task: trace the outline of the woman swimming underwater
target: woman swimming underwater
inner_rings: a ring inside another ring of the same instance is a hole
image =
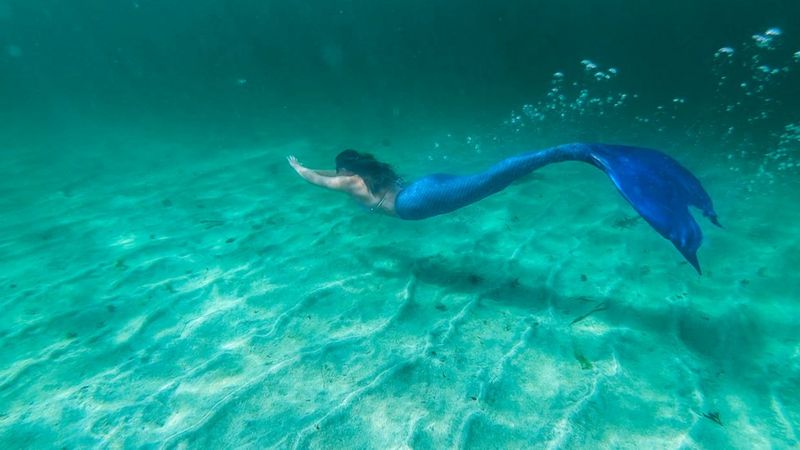
[[[331,189],[347,193],[374,211],[407,220],[419,220],[450,212],[476,202],[507,187],[515,180],[551,163],[567,161],[582,161],[601,169],[608,175],[622,195],[653,228],[672,243],[697,271],[701,272],[696,253],[702,242],[702,232],[688,209],[690,205],[699,208],[715,225],[720,226],[710,198],[697,178],[668,155],[652,149],[615,145],[574,143],[520,154],[506,158],[480,173],[465,175],[432,174],[405,185],[389,165],[376,160],[372,155],[346,150],[336,156],[336,171],[312,170],[301,165],[294,156],[288,157],[289,163],[308,182]]]

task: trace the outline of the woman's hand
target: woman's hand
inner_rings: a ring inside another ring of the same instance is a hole
[[[292,155],[287,157],[287,159],[292,168],[299,174],[300,174],[301,176],[303,171],[307,170],[297,159],[295,156]]]

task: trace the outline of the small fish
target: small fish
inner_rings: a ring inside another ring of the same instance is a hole
[[[207,229],[224,225],[224,221],[220,220],[200,220],[200,223],[204,225],[205,225],[206,230]]]
[[[703,417],[704,417],[716,423],[721,426],[723,426],[723,425],[719,416],[719,412],[710,412],[706,413],[703,413]]]
[[[596,306],[588,312],[582,315],[575,318],[569,325],[573,325],[585,319],[595,312],[603,311],[608,309],[608,305],[607,302],[602,302]],[[578,297],[581,299],[583,297]]]

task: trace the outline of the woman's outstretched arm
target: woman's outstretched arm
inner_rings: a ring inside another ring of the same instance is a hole
[[[319,171],[310,169],[305,167],[293,156],[288,156],[287,159],[292,168],[303,178],[310,183],[333,190],[344,191],[348,191],[352,186],[354,181],[352,176],[338,176],[335,171]]]

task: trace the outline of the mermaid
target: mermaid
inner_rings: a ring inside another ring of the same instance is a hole
[[[697,207],[714,224],[721,227],[709,196],[696,177],[671,157],[657,150],[619,145],[573,143],[512,156],[502,160],[481,172],[468,175],[432,174],[407,184],[397,175],[390,165],[377,160],[372,155],[349,149],[337,154],[335,161],[336,170],[314,170],[304,167],[293,155],[287,158],[290,164],[302,178],[313,184],[349,194],[372,211],[407,220],[419,220],[451,212],[476,202],[504,189],[514,181],[548,164],[567,161],[581,161],[593,165],[607,174],[621,194],[656,231],[671,242],[690,264],[701,274],[700,266],[696,253],[702,242],[702,232],[689,210],[689,206]]]

